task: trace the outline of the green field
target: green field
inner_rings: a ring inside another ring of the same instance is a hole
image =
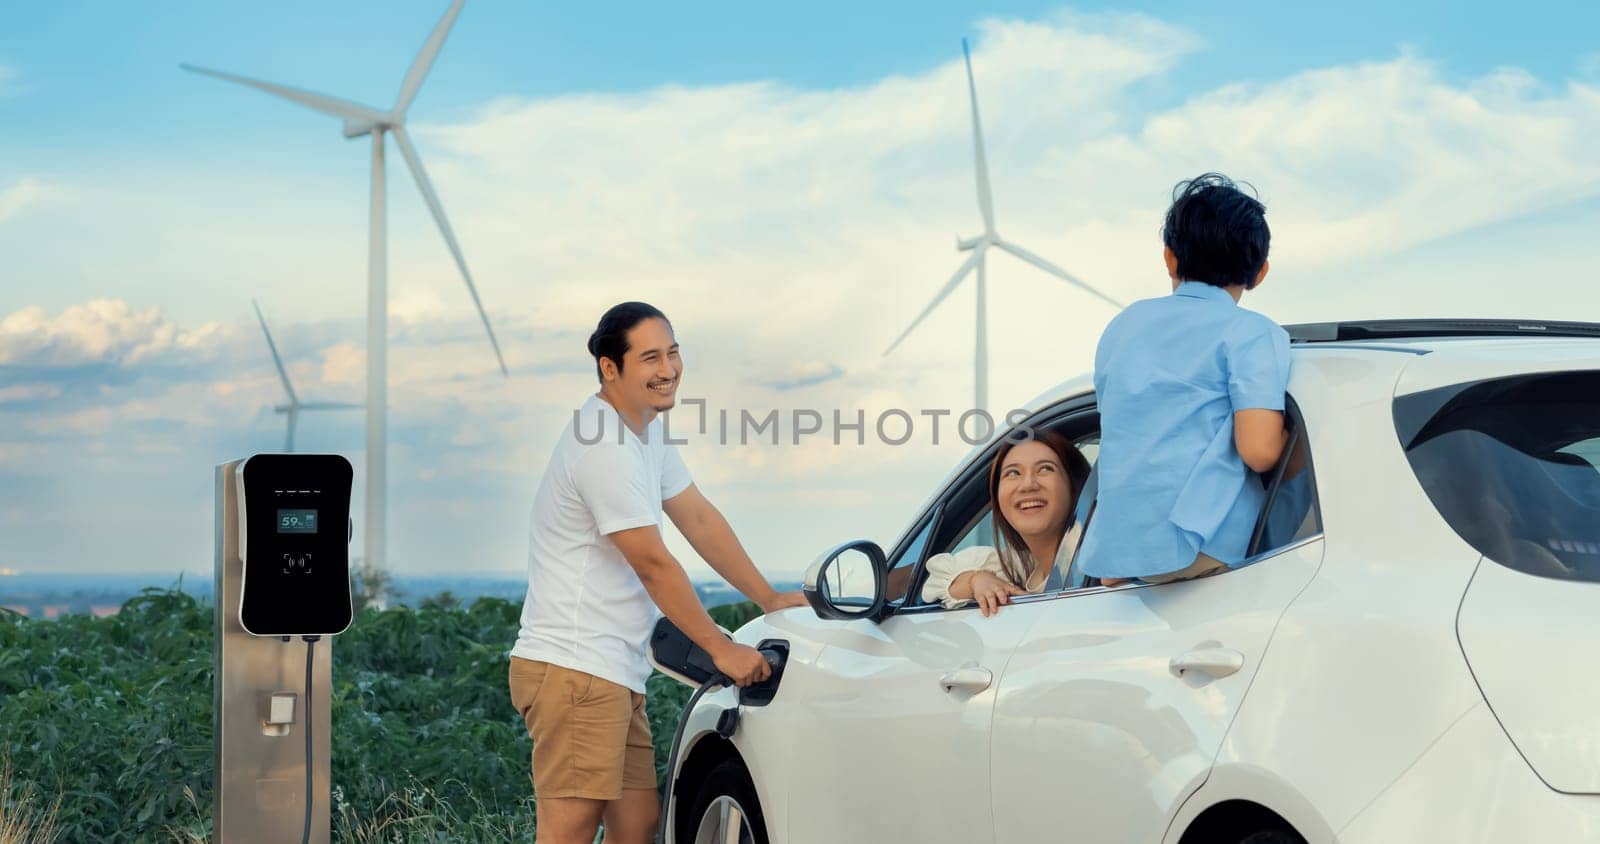
[[[46,815],[54,802],[54,830],[45,840],[76,841],[209,840],[211,823],[213,607],[178,591],[147,590],[109,617],[70,616],[47,622],[0,611],[0,769],[9,764],[11,779],[0,786],[0,844],[10,844],[6,826]],[[334,841],[531,841],[534,811],[528,775],[530,743],[507,692],[508,651],[517,636],[520,604],[488,597],[462,607],[446,597],[419,606],[361,611],[349,631],[333,639],[332,762]],[[656,742],[658,775],[688,689],[658,674],[649,681],[648,709]],[[759,612],[752,604],[712,609],[720,624],[734,630]]]

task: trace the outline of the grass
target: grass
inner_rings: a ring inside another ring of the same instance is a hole
[[[521,800],[514,811],[508,812],[499,807],[485,805],[482,800],[469,796],[465,807],[454,803],[427,784],[413,778],[405,788],[386,796],[380,804],[364,813],[347,802],[340,788],[335,787],[333,793],[333,839],[337,841],[362,842],[400,842],[416,844],[450,841],[508,842],[533,840],[535,811],[531,794]]]
[[[56,817],[61,799],[59,794],[49,806],[43,805],[37,789],[30,783],[19,783],[14,780],[14,771],[9,756],[0,756],[0,844],[40,844],[57,840]]]
[[[0,842],[211,840],[213,609],[180,591],[146,590],[109,617],[70,616],[48,622],[0,612],[0,822]],[[336,842],[528,841],[533,831],[534,806],[528,774],[531,746],[520,718],[510,705],[507,686],[508,652],[519,627],[520,605],[499,599],[480,599],[466,607],[452,600],[428,601],[414,608],[363,609],[348,632],[333,639],[332,827]],[[649,681],[647,707],[656,744],[658,775],[663,774],[670,739],[689,690],[657,673]],[[719,623],[734,630],[760,611],[747,603],[712,610]]]

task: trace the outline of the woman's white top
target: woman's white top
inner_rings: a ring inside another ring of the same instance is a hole
[[[928,575],[922,590],[924,602],[938,601],[948,610],[970,603],[972,599],[953,598],[948,592],[955,577],[970,571],[987,571],[1004,580],[1010,581],[996,548],[988,546],[973,546],[950,553],[942,553],[929,558],[926,564]],[[1028,584],[1014,584],[1030,593],[1035,593],[1064,588],[1063,580],[1081,537],[1081,525],[1075,525],[1063,536],[1051,568],[1045,572],[1035,571]]]

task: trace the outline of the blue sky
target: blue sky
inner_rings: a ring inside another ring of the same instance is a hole
[[[954,296],[893,357],[880,354],[959,262],[951,238],[976,232],[960,38],[971,37],[1002,231],[1127,299],[1160,292],[1152,236],[1172,182],[1215,166],[1257,183],[1275,224],[1274,276],[1253,303],[1281,321],[1397,315],[1541,316],[1600,320],[1584,247],[1599,221],[1600,6],[1585,4],[1099,4],[550,5],[470,0],[411,113],[412,129],[494,318],[515,377],[499,379],[451,264],[391,148],[391,562],[402,571],[521,571],[527,506],[551,440],[592,384],[580,341],[607,303],[647,297],[673,314],[690,363],[684,391],[728,407],[954,407],[970,398],[971,293]],[[0,434],[0,569],[205,571],[209,565],[210,466],[281,442],[280,395],[248,303],[259,297],[302,393],[331,400],[361,398],[368,142],[344,142],[334,120],[176,68],[189,61],[387,107],[413,54],[446,5],[430,3],[50,3],[13,10],[0,37]],[[764,566],[793,572],[820,548],[857,535],[888,541],[965,447],[945,445],[893,450],[686,448],[692,468]],[[995,403],[1016,403],[1083,369],[1107,312],[999,258],[990,273]],[[361,415],[306,415],[302,447],[361,456]],[[420,531],[421,515],[443,511],[456,529]]]
[[[1262,2],[1078,3],[851,3],[539,4],[506,0],[480,0],[469,5],[451,36],[450,51],[429,79],[422,110],[435,119],[468,111],[496,93],[538,97],[577,92],[629,92],[669,85],[695,86],[770,79],[801,88],[853,86],[897,74],[917,73],[946,61],[981,17],[1046,18],[1066,8],[1080,12],[1139,11],[1197,34],[1208,47],[1181,75],[1143,93],[1154,98],[1177,98],[1225,83],[1267,80],[1312,67],[1390,58],[1403,48],[1439,62],[1447,77],[1469,78],[1501,66],[1519,67],[1546,81],[1598,72],[1600,8],[1591,3],[1355,2],[1336,4]],[[142,157],[189,155],[212,147],[206,135],[222,126],[250,130],[261,143],[294,142],[309,133],[284,113],[175,71],[179,61],[232,68],[243,73],[321,89],[385,107],[393,100],[401,73],[444,4],[436,2],[147,3],[71,2],[28,4],[12,11],[0,39],[0,62],[16,75],[7,86],[33,95],[0,100],[7,124],[5,148],[14,161],[83,163],[77,156],[112,149]]]

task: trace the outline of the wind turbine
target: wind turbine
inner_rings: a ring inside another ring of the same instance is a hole
[[[372,135],[367,335],[366,464],[365,564],[369,571],[382,569],[385,561],[386,515],[386,379],[387,323],[385,185],[385,136],[391,133],[435,221],[480,315],[503,375],[509,375],[501,351],[456,238],[421,162],[404,128],[406,114],[437,56],[462,7],[463,0],[454,0],[421,48],[407,72],[394,106],[387,111],[339,98],[186,64],[183,69],[251,87],[343,120],[343,134],[347,139]]]
[[[921,313],[883,354],[888,355],[943,301],[955,290],[968,274],[976,272],[976,292],[975,409],[985,409],[987,405],[987,330],[986,251],[992,247],[1002,250],[1077,287],[1118,308],[1124,305],[1056,265],[1001,237],[996,230],[991,189],[979,114],[977,97],[967,41],[962,41],[971,105],[978,203],[985,230],[978,237],[957,241],[958,250],[972,252]]]
[[[287,425],[284,452],[294,452],[294,439],[299,412],[304,411],[340,409],[357,409],[363,406],[358,403],[324,402],[301,402],[293,388],[288,375],[257,302],[252,298],[252,303],[261,326],[283,386],[288,397],[288,403],[275,406],[273,412],[287,415]]]

